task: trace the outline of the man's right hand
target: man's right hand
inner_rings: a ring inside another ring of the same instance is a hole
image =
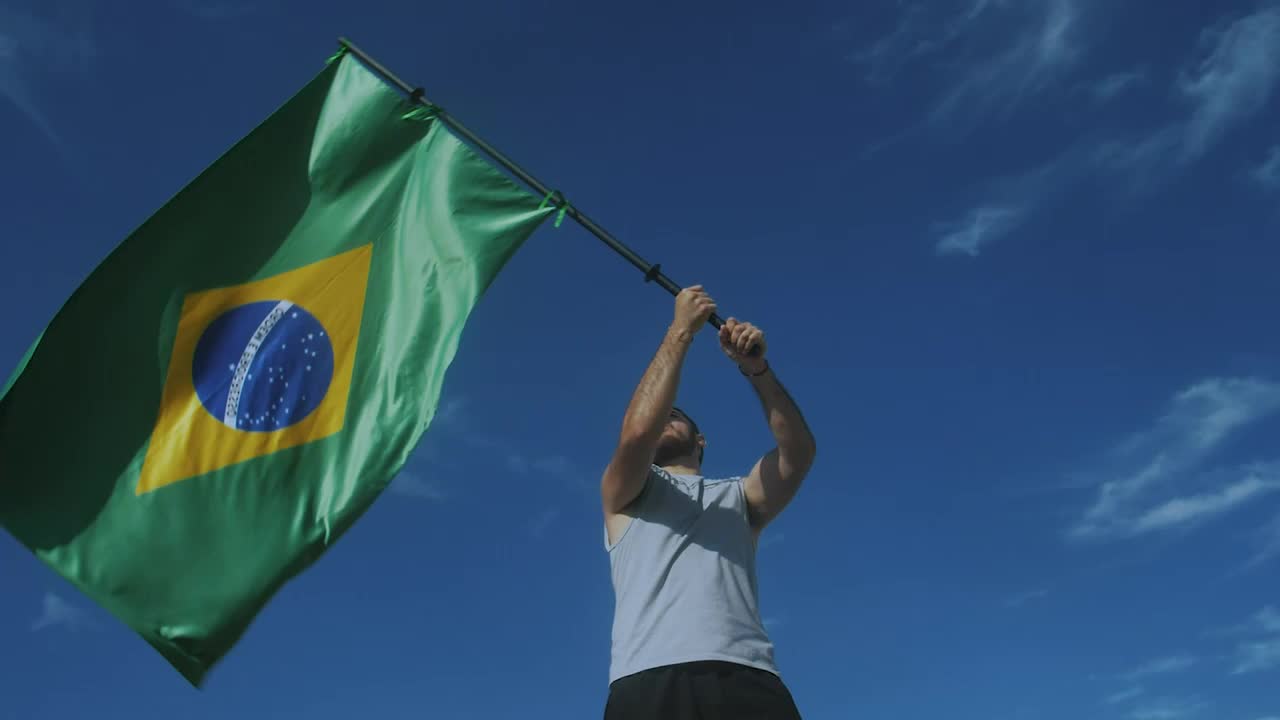
[[[716,305],[714,301],[703,289],[703,285],[693,285],[682,290],[676,297],[673,329],[679,332],[687,332],[691,336],[695,336],[702,328],[710,317],[716,310]]]

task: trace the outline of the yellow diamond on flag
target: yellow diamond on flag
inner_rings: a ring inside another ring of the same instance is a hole
[[[367,245],[267,278],[239,285],[196,292],[185,296],[170,359],[159,415],[152,433],[135,493],[139,495],[232,465],[331,436],[343,427],[366,292],[372,245]]]

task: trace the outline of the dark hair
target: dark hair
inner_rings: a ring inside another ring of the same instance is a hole
[[[673,412],[677,413],[685,420],[689,423],[695,436],[701,434],[697,424],[685,411],[678,407],[674,406],[672,408]],[[705,450],[703,447],[698,447],[698,459],[700,464],[702,463]]]

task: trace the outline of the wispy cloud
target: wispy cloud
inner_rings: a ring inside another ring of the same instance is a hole
[[[1266,605],[1243,621],[1231,625],[1215,627],[1205,631],[1205,636],[1217,638],[1229,638],[1254,637],[1271,633],[1280,633],[1280,611],[1273,605]]]
[[[1243,631],[1249,633],[1252,637],[1239,643],[1236,648],[1235,663],[1232,674],[1239,675],[1272,670],[1280,667],[1280,613],[1274,606],[1268,605],[1255,614]]]
[[[1143,687],[1139,686],[1135,686],[1114,693],[1105,698],[1106,703],[1112,705],[1121,704],[1134,699],[1142,695],[1145,691]]]
[[[998,178],[986,184],[982,191],[982,197],[962,219],[934,224],[935,252],[939,255],[959,255],[975,257],[988,246],[1015,233],[1031,217],[1062,196],[1064,191],[1091,168],[1087,154],[1078,146],[1070,146],[1042,162],[1027,169]]]
[[[903,66],[912,59],[930,51],[933,43],[922,36],[928,32],[930,22],[927,5],[913,4],[903,9],[901,18],[895,28],[865,47],[857,48],[847,54],[846,59],[865,68],[867,81],[878,84],[890,81]],[[837,31],[845,31],[846,25],[842,23],[836,26]]]
[[[1271,3],[1253,12],[1205,30],[1200,37],[1198,56],[1178,73],[1174,86],[1175,99],[1181,104],[1182,117],[1148,132],[1142,138],[1114,139],[1100,143],[1092,155],[1099,168],[1133,175],[1136,187],[1157,185],[1175,175],[1179,168],[1199,159],[1233,129],[1254,116],[1266,106],[1280,77],[1280,4]]]
[[[1090,88],[1090,92],[1096,102],[1106,102],[1112,100],[1146,81],[1147,77],[1145,69],[1135,69],[1122,72],[1114,73],[1103,78]]]
[[[1172,175],[1172,158],[1176,157],[1184,130],[1182,125],[1169,125],[1147,133],[1139,139],[1109,139],[1099,142],[1089,153],[1091,161],[1099,170],[1126,174],[1132,177],[1134,187],[1143,188],[1159,182],[1164,175]]]
[[[399,496],[421,500],[438,501],[443,500],[447,497],[438,484],[429,481],[416,471],[404,469],[394,478],[388,487],[388,491]]]
[[[483,459],[512,473],[519,474],[537,473],[555,478],[569,486],[578,489],[591,488],[589,473],[584,472],[569,458],[560,454],[537,455],[530,453],[498,435],[478,428],[467,409],[471,401],[464,397],[452,397],[440,403],[429,437],[436,445],[442,442],[441,437],[451,438],[449,445],[454,448],[463,445]]]
[[[1218,490],[1169,500],[1141,514],[1133,523],[1132,533],[1139,534],[1206,520],[1228,512],[1262,495],[1280,490],[1280,468],[1259,466],[1243,479]]]
[[[1178,82],[1178,89],[1193,108],[1183,136],[1182,151],[1185,160],[1200,156],[1231,127],[1261,109],[1267,102],[1280,75],[1280,5],[1274,5],[1238,19],[1223,27],[1210,28],[1202,34],[1202,46],[1208,48],[1207,54],[1190,70],[1183,73]]]
[[[65,6],[76,11],[59,15],[46,11],[39,15],[0,5],[0,95],[15,105],[69,163],[73,156],[66,143],[52,125],[33,89],[53,73],[84,70],[96,55],[88,10]]]
[[[942,223],[935,226],[935,232],[940,235],[935,247],[936,251],[939,255],[961,254],[976,257],[985,246],[1009,234],[1019,225],[1025,214],[1021,208],[1002,206],[983,206],[972,209],[964,219],[948,223]]]
[[[1182,698],[1164,697],[1141,702],[1131,710],[1130,717],[1134,720],[1179,720],[1196,716],[1208,707],[1208,703],[1196,698]]]
[[[465,416],[466,399],[459,397],[442,397],[437,407],[432,420],[432,425],[452,426],[461,421]]]
[[[1121,444],[1098,474],[1110,477],[1099,484],[1094,501],[1068,533],[1077,540],[1129,536],[1189,525],[1228,512],[1274,489],[1280,480],[1280,463],[1259,463],[1241,468],[1225,467],[1203,472],[1200,467],[1235,432],[1280,410],[1280,384],[1253,378],[1211,378],[1176,394],[1167,413],[1150,428]],[[1177,494],[1191,481],[1212,482],[1213,488],[1186,495]]]
[[[1131,682],[1150,677],[1170,674],[1188,670],[1196,664],[1196,657],[1186,653],[1182,653],[1152,660],[1126,673],[1123,678]]]
[[[960,63],[963,75],[949,85],[950,89],[937,104],[931,116],[935,123],[954,123],[960,115],[976,119],[995,112],[1005,112],[1015,107],[1030,95],[1044,91],[1063,77],[1083,53],[1083,34],[1080,30],[1081,8],[1077,0],[1035,0],[1028,3],[998,3],[999,10],[1013,15],[991,29],[986,36],[995,40],[989,53],[970,63]],[[983,11],[994,3],[981,3]]]
[[[562,455],[551,455],[538,458],[531,462],[531,468],[548,476],[556,478],[566,485],[580,489],[588,489],[592,486],[587,474],[580,469],[576,464],[567,457]]]
[[[970,0],[966,2],[914,2],[902,8],[893,30],[882,35],[874,41],[847,54],[846,59],[865,68],[867,81],[881,85],[893,81],[897,74],[915,61],[947,50],[963,38],[974,34],[979,28],[979,22],[989,10],[1005,4],[1002,0]]]
[[[1253,179],[1265,188],[1276,190],[1280,190],[1280,143],[1270,149],[1265,159],[1251,173]]]
[[[1030,95],[1046,90],[1063,77],[1082,55],[1086,36],[1081,27],[1083,3],[1079,0],[1029,0],[1021,3],[1004,0],[925,0],[898,4],[901,9],[894,25],[873,39],[843,40],[856,46],[845,58],[864,70],[867,82],[886,86],[917,66],[926,66],[931,71],[940,66],[948,68],[942,92],[928,120],[951,129],[994,113],[1008,111]],[[837,32],[848,34],[848,23],[837,24]]]
[[[1243,674],[1264,671],[1280,667],[1280,637],[1273,637],[1242,644],[1237,651],[1237,663],[1231,674]]]
[[[1261,609],[1254,617],[1254,623],[1261,632],[1272,633],[1280,633],[1280,611],[1273,606],[1269,605]]]
[[[1019,593],[1007,598],[1004,603],[1005,607],[1016,608],[1021,607],[1033,601],[1042,599],[1048,596],[1049,592],[1047,589],[1040,588]]]
[[[1084,141],[1038,171],[1005,179],[962,220],[935,228],[938,254],[975,256],[987,245],[1011,233],[1042,210],[1045,198],[1056,196],[1087,179],[1116,176],[1127,180],[1131,191],[1145,193],[1169,183],[1186,166],[1200,158],[1232,130],[1258,113],[1267,103],[1280,76],[1280,3],[1272,3],[1254,12],[1206,30],[1201,36],[1198,54],[1176,76],[1172,90],[1176,107],[1173,120],[1131,137],[1111,133]],[[1075,3],[1039,1],[1027,5],[1038,9],[1043,31],[1037,44],[1024,39],[992,65],[1012,68],[1005,73],[976,71],[973,83],[961,82],[934,114],[952,124],[954,106],[976,104],[979,109],[997,105],[991,98],[1002,98],[1000,88],[1041,88],[1071,67],[1082,46],[1075,42],[1082,13]],[[1107,76],[1090,89],[1096,101],[1109,100],[1147,80],[1146,70],[1139,68]],[[1280,145],[1251,174],[1261,185],[1280,188]],[[972,95],[989,100],[961,104]],[[1027,92],[1020,90],[1011,97],[1020,98]]]
[[[543,538],[550,527],[558,520],[561,515],[561,510],[553,507],[542,512],[530,521],[529,526],[530,533],[535,539],[539,539]]]
[[[31,631],[36,632],[52,628],[61,628],[74,631],[93,626],[85,611],[72,605],[55,593],[46,592],[43,598],[41,613],[31,625]]]
[[[1187,671],[1198,664],[1198,658],[1190,653],[1179,653],[1149,660],[1118,677],[1129,686],[1105,698],[1105,704],[1118,705],[1143,698],[1133,705],[1130,716],[1136,718],[1180,718],[1197,712],[1204,707],[1198,700],[1161,697],[1146,699],[1146,689],[1140,682],[1149,682],[1158,678]]]

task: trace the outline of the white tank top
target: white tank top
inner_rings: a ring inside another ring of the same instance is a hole
[[[605,547],[609,554],[615,598],[609,682],[649,668],[692,661],[717,660],[741,664],[778,674],[773,655],[773,646],[759,615],[756,567],[756,549],[748,521],[747,504],[740,477],[714,480],[695,475],[675,475],[652,465],[644,490],[630,510],[633,519],[612,547],[605,530]]]

